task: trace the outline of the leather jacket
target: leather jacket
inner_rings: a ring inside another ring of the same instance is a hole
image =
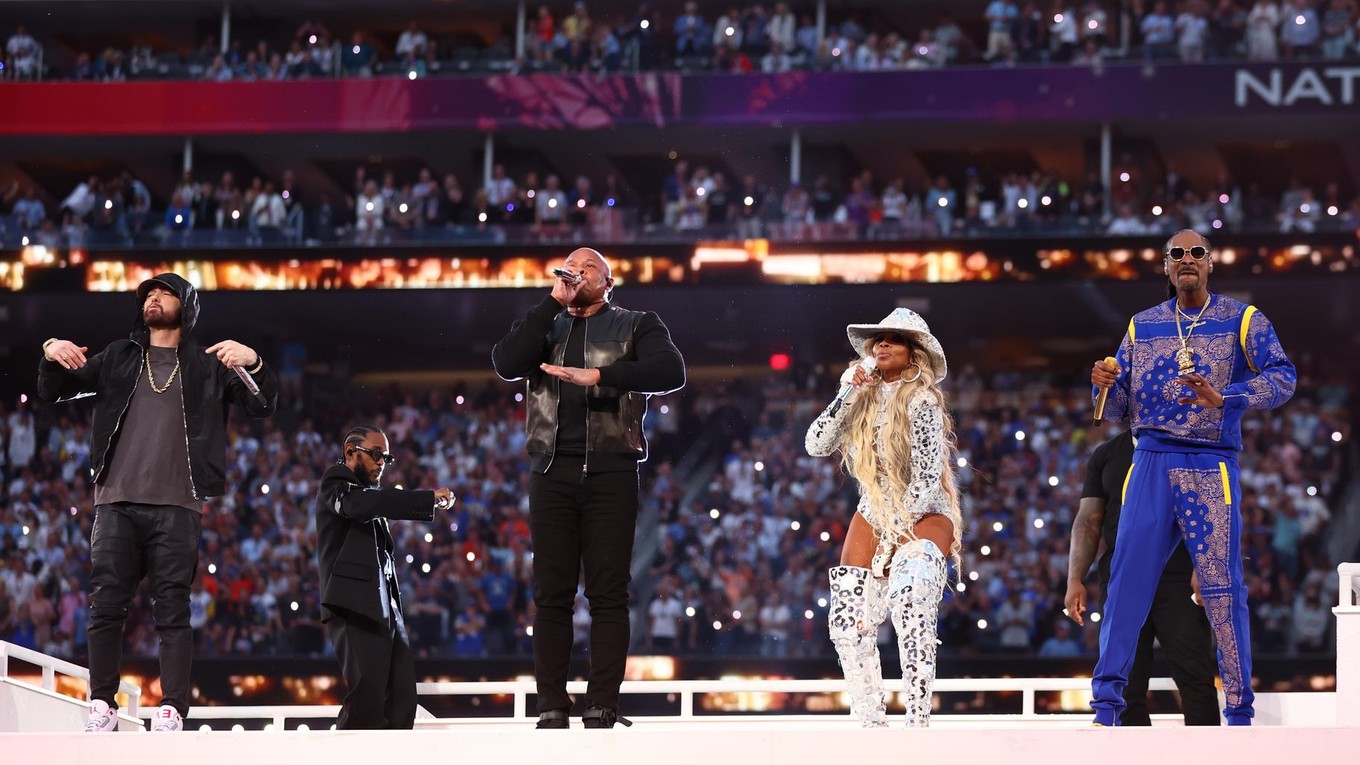
[[[598,312],[585,319],[585,366],[600,370],[600,383],[587,390],[586,467],[591,472],[631,469],[647,458],[647,443],[642,429],[649,396],[678,390],[685,383],[684,360],[670,339],[669,332],[655,313],[627,310],[608,303]],[[574,319],[551,295],[528,312],[493,349],[493,365],[503,380],[526,379],[527,447],[535,472],[546,472],[556,452],[560,392],[563,381],[540,370],[539,363],[562,364]]]

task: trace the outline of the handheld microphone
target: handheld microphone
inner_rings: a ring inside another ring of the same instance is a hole
[[[246,370],[243,366],[231,366],[231,368],[241,380],[247,389],[254,395],[257,400],[263,404],[267,404],[266,399],[264,398],[258,385],[251,375]]]
[[[437,497],[435,503],[435,508],[441,510],[450,508],[453,504],[453,499],[451,498]]]
[[[573,273],[563,268],[553,268],[551,271],[553,275],[573,286],[579,285],[584,280],[582,275]]]
[[[872,356],[861,359],[857,366],[863,369],[866,376],[871,375],[875,370],[877,366],[876,359]],[[847,381],[842,387],[833,401],[833,405],[840,405],[854,388],[852,384]]]
[[[1106,387],[1101,389],[1097,396],[1094,414],[1093,425],[1098,426],[1102,424],[1104,411],[1110,388]],[[1106,357],[1103,363],[1108,366],[1117,367],[1117,363],[1115,357]]]

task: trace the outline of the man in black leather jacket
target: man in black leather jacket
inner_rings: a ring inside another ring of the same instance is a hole
[[[179,731],[189,707],[192,648],[189,594],[197,563],[201,514],[206,500],[225,493],[226,422],[229,405],[236,404],[252,417],[272,416],[277,402],[277,377],[253,349],[229,339],[203,349],[188,338],[200,313],[196,289],[176,273],[164,273],[142,283],[137,290],[138,312],[131,335],[86,358],[88,348],[56,337],[45,342],[38,373],[38,395],[44,401],[55,402],[96,395],[90,454],[96,515],[91,537],[91,586],[88,637],[91,711],[84,730],[91,732],[111,731],[117,724],[115,695],[119,681],[124,625],[131,600],[143,575],[149,579],[153,596],[153,614],[160,641],[162,704],[152,723],[152,730]]]
[[[638,464],[648,456],[643,424],[648,395],[668,393],[684,386],[684,362],[657,314],[623,309],[608,302],[614,284],[608,263],[597,251],[583,247],[570,253],[564,268],[573,278],[559,278],[550,295],[526,314],[492,350],[494,368],[504,380],[527,380],[527,447],[533,472],[530,484],[530,527],[533,545],[535,619],[533,634],[540,728],[566,728],[572,700],[565,692],[572,644],[572,610],[580,570],[584,569],[584,587],[592,618],[590,640],[591,663],[584,723],[587,728],[610,728],[618,721],[618,698],[629,646],[628,586],[638,505]]]
[[[416,683],[413,657],[404,620],[388,519],[433,521],[435,508],[450,508],[454,499],[450,490],[420,491],[378,488],[384,467],[392,462],[386,435],[375,427],[359,425],[349,429],[343,440],[343,461],[329,468],[321,480],[314,506],[317,531],[317,560],[320,577],[322,617],[339,660],[348,689],[337,722],[337,729],[412,729],[416,712]]]

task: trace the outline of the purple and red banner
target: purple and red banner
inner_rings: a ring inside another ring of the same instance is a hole
[[[951,122],[1073,121],[1254,116],[1278,112],[1324,116],[1356,113],[1360,66],[1232,64],[1160,65],[1121,64],[1100,67],[968,68],[915,71],[708,75],[653,73],[622,75],[508,75],[420,79],[351,79],[262,82],[0,83],[0,135],[57,136],[387,132],[438,130],[587,130],[678,125],[773,126],[919,121]]]

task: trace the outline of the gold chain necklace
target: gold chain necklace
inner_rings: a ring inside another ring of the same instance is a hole
[[[174,379],[180,368],[180,363],[177,352],[175,367],[163,387],[158,387],[153,377],[149,349],[145,355],[147,375],[152,389],[156,394],[162,394],[168,390],[172,384]]]
[[[1188,347],[1188,341],[1199,324],[1201,318],[1212,301],[1212,295],[1208,295],[1204,305],[1191,321],[1188,331],[1182,332],[1181,317],[1191,318],[1181,310],[1178,301],[1175,306],[1176,314],[1176,326],[1181,347],[1175,355],[1180,374],[1185,375],[1193,374],[1196,369],[1193,354]]]

